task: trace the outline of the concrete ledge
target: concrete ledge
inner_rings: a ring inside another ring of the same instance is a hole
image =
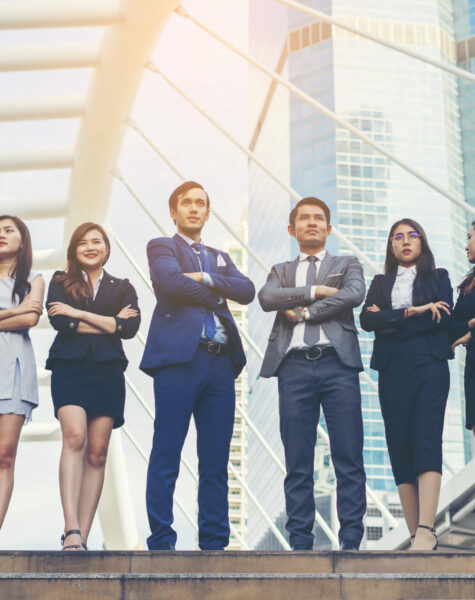
[[[322,600],[385,600],[407,599],[456,600],[474,599],[475,577],[474,573],[449,575],[429,574],[290,574],[168,574],[125,574],[121,575],[107,574],[80,575],[68,574],[0,574],[0,596],[14,600],[61,600],[78,596],[92,600],[157,600],[195,600],[202,597],[208,600],[260,600],[267,597],[276,600],[307,600],[311,598]]]
[[[0,573],[184,573],[310,573],[375,573],[475,573],[475,553],[461,553],[355,552],[191,552],[146,551],[126,552],[55,552],[34,551],[30,552],[0,552]]]

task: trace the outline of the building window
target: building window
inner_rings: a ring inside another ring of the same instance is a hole
[[[367,537],[368,541],[381,539],[382,535],[382,527],[367,527]]]

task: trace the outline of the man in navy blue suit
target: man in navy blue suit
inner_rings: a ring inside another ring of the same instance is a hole
[[[246,305],[254,299],[255,289],[251,281],[239,272],[228,254],[204,245],[200,234],[210,214],[209,196],[200,184],[189,180],[175,189],[169,199],[170,214],[178,231],[172,238],[163,237],[151,240],[147,247],[151,278],[157,300],[140,369],[153,377],[156,409],[153,444],[148,470],[146,500],[151,534],[147,541],[150,550],[174,550],[177,535],[173,528],[173,494],[179,470],[180,457],[192,414],[196,425],[199,468],[198,507],[199,545],[202,550],[221,550],[228,545],[229,535],[227,467],[234,420],[235,393],[234,380],[243,369],[246,359],[236,325],[227,305],[226,298]]]

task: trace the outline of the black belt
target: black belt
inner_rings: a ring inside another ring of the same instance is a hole
[[[204,348],[207,352],[215,354],[225,354],[228,352],[228,348],[226,344],[223,344],[213,340],[200,339],[199,343],[199,347]]]
[[[331,356],[336,356],[337,353],[334,347],[329,345],[319,345],[311,347],[302,349],[294,349],[288,352],[287,356],[293,358],[304,358],[310,361],[314,361]]]

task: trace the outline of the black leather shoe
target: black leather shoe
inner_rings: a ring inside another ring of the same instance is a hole
[[[301,545],[298,544],[293,547],[292,548],[293,551],[309,551],[313,550],[313,546]]]
[[[340,550],[343,551],[357,551],[359,550],[359,546],[352,541],[351,540],[347,541],[343,540],[340,544]]]
[[[172,543],[168,542],[160,542],[162,543],[158,543],[155,548],[152,549],[155,550],[164,550],[173,551],[175,550],[175,546]]]

